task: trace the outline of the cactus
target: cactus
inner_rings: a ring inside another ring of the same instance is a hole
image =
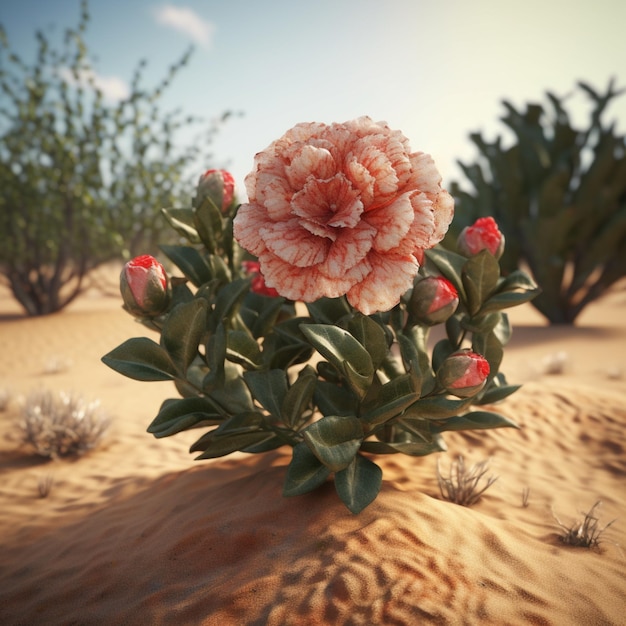
[[[612,285],[626,275],[626,142],[624,136],[617,134],[614,123],[605,124],[603,117],[608,105],[625,90],[616,90],[612,79],[605,93],[598,92],[586,83],[579,82],[578,87],[591,101],[590,121],[587,129],[574,128],[564,104],[565,99],[546,92],[549,107],[529,103],[523,113],[506,101],[502,101],[507,113],[501,120],[513,131],[516,142],[505,148],[499,135],[493,143],[488,143],[479,132],[469,136],[480,152],[477,163],[469,165],[458,163],[474,189],[466,192],[455,182],[450,189],[456,204],[456,218],[444,245],[454,248],[455,237],[463,227],[484,216],[494,216],[508,243],[500,264],[504,271],[513,271],[522,264],[527,265],[543,292],[531,302],[552,324],[572,324],[585,306],[602,295]]]

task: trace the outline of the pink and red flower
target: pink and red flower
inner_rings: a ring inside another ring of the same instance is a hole
[[[227,212],[232,202],[235,195],[235,181],[232,175],[228,171],[221,169],[208,169],[200,178],[198,184],[198,195],[208,195],[223,213]]]
[[[162,265],[153,257],[149,255],[143,255],[134,258],[125,264],[120,277],[120,287],[125,307],[132,314],[141,317],[153,317],[162,313],[169,304],[171,295],[168,277]]]
[[[474,256],[486,248],[495,258],[500,258],[504,250],[505,239],[503,235],[500,231],[493,217],[484,217],[478,219],[470,226],[463,229],[458,238],[457,243],[458,248],[461,253],[466,256]]]
[[[366,314],[391,309],[412,285],[424,251],[443,239],[453,215],[453,199],[441,186],[441,179],[430,156],[419,152],[411,152],[407,139],[398,131],[391,130],[385,123],[376,123],[366,116],[343,124],[302,123],[297,125],[255,157],[255,168],[245,179],[249,202],[241,206],[234,221],[234,234],[239,243],[258,258],[267,285],[289,299],[310,302],[320,298],[346,296],[354,307]]]

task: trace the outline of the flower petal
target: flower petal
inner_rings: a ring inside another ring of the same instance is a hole
[[[233,229],[234,235],[239,244],[255,256],[259,256],[267,249],[263,239],[260,235],[260,231],[267,223],[267,215],[263,207],[255,204],[242,204],[239,208],[233,222]]]
[[[397,247],[408,232],[414,219],[414,212],[409,192],[404,194],[389,205],[369,211],[366,215],[365,220],[376,229],[377,233],[374,242],[374,249],[379,252],[385,252]]]
[[[297,267],[309,267],[320,263],[325,260],[330,244],[329,240],[322,237],[312,236],[310,232],[300,226],[299,220],[295,218],[285,222],[269,223],[260,228],[259,233],[269,250],[282,260]]]
[[[371,250],[376,232],[374,228],[365,222],[360,222],[354,229],[343,229],[337,232],[337,238],[330,247],[329,251],[324,263],[319,270],[327,276],[335,279],[339,278],[362,261]]]
[[[297,190],[304,186],[308,179],[327,179],[334,175],[337,169],[337,166],[330,152],[324,148],[319,148],[312,145],[301,145],[291,146],[294,153],[291,159],[291,163],[285,167],[285,174],[290,185],[293,190]]]
[[[372,270],[363,281],[355,285],[346,295],[351,305],[366,315],[379,311],[386,311],[391,309],[400,301],[400,297],[412,286],[414,278],[419,268],[416,260],[412,256],[404,257],[372,253],[367,257],[372,266]]]

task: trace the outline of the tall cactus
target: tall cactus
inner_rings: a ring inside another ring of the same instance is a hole
[[[614,123],[605,124],[603,116],[609,103],[625,91],[615,89],[612,79],[605,93],[599,93],[586,83],[579,82],[578,87],[591,99],[592,105],[588,129],[574,128],[564,105],[564,99],[547,92],[548,110],[538,104],[527,104],[525,112],[517,111],[508,101],[502,101],[507,113],[501,120],[514,132],[516,143],[503,148],[501,136],[489,144],[479,132],[469,136],[480,152],[477,163],[469,165],[458,163],[475,189],[466,192],[455,182],[450,187],[456,202],[455,232],[449,233],[447,240],[451,245],[460,229],[482,216],[494,216],[508,243],[501,263],[505,271],[512,271],[523,263],[529,267],[542,292],[532,303],[551,323],[572,324],[585,306],[600,296],[613,284],[626,275],[626,137],[617,134]]]

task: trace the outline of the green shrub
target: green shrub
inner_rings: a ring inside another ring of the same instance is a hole
[[[452,245],[455,235],[465,226],[484,216],[493,216],[506,238],[506,249],[500,263],[508,273],[525,263],[542,291],[532,304],[552,323],[572,324],[585,306],[599,297],[612,285],[626,275],[626,160],[625,137],[617,133],[614,123],[605,123],[604,116],[608,105],[623,92],[616,89],[612,80],[603,94],[583,82],[577,86],[591,101],[590,121],[586,128],[575,128],[565,107],[566,99],[547,92],[548,108],[538,104],[527,104],[525,113],[504,100],[506,115],[501,119],[513,132],[516,141],[506,148],[500,136],[491,144],[479,132],[470,136],[480,153],[474,164],[460,164],[473,189],[463,190],[458,183],[453,183],[450,190],[456,201],[456,217],[446,245]]]
[[[189,52],[173,65],[161,83],[151,90],[141,85],[143,63],[136,69],[128,96],[115,103],[107,101],[95,78],[84,36],[89,19],[85,1],[77,29],[67,29],[61,51],[54,48],[44,33],[37,32],[37,58],[31,66],[11,50],[6,34],[0,24],[0,88],[2,95],[0,114],[0,274],[28,315],[48,314],[62,309],[84,290],[87,272],[112,259],[132,256],[137,251],[156,251],[156,242],[164,243],[165,220],[154,220],[154,211],[163,206],[179,205],[186,196],[189,165],[196,160],[206,166],[208,155],[204,154],[216,126],[207,129],[207,138],[202,137],[189,147],[176,149],[174,140],[179,130],[199,120],[182,117],[176,112],[165,114],[159,109],[159,98],[189,59]]]

